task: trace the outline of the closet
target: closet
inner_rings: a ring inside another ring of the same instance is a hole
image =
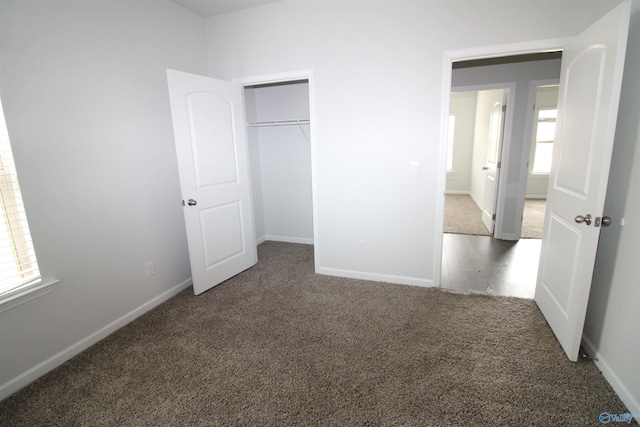
[[[309,93],[309,86],[307,80],[245,87],[244,91],[255,225],[257,244],[267,240],[313,244],[313,205],[312,198]]]

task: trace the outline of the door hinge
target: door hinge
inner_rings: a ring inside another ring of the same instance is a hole
[[[505,103],[502,107],[502,111],[503,113],[507,111],[506,110],[507,107]]]
[[[497,167],[498,169],[501,168],[501,161],[497,162]]]
[[[182,206],[185,206],[185,202],[186,201],[182,200]]]
[[[492,216],[492,220],[494,220],[495,222],[496,218],[496,214],[494,213]]]

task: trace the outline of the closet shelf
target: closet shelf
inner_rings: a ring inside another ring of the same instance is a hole
[[[301,125],[310,123],[310,119],[300,119],[298,120],[288,120],[266,121],[262,121],[252,122],[246,123],[250,127],[256,127],[279,126],[284,126]]]

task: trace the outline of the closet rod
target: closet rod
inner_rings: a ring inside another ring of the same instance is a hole
[[[271,121],[249,122],[247,125],[250,127],[256,127],[277,126],[287,126],[296,125],[309,124],[311,119],[302,119],[300,120],[291,120]]]

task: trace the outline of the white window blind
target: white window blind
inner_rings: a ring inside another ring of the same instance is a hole
[[[0,299],[16,294],[30,287],[40,283],[40,275],[28,225],[13,158],[9,137],[2,107],[0,102]]]

